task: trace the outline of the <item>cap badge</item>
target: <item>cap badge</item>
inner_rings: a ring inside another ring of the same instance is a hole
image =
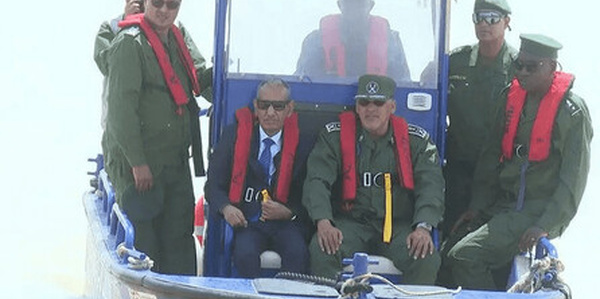
[[[376,94],[378,93],[380,88],[377,82],[371,81],[366,85],[366,90],[368,94]]]

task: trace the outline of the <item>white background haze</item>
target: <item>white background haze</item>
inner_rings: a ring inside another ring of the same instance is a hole
[[[92,170],[92,164],[85,161],[100,151],[100,108],[101,76],[92,58],[94,39],[100,23],[122,12],[124,0],[73,0],[53,1],[37,0],[23,1],[3,1],[4,13],[1,18],[0,81],[2,96],[0,103],[0,199],[2,206],[0,213],[0,298],[82,298],[84,290],[84,269],[86,221],[80,196],[88,189],[88,178],[85,173]],[[565,71],[576,74],[574,91],[586,100],[594,122],[596,135],[592,145],[592,165],[586,192],[577,215],[563,236],[554,242],[566,267],[564,278],[572,287],[575,298],[593,298],[598,291],[596,285],[600,263],[595,253],[600,244],[596,219],[600,213],[600,168],[598,164],[600,157],[600,106],[596,84],[600,67],[597,55],[600,46],[597,20],[600,4],[592,0],[509,0],[513,12],[511,24],[513,31],[507,33],[507,40],[518,49],[520,33],[545,33],[563,43],[564,49],[559,52],[559,59]],[[179,18],[186,26],[205,57],[212,57],[214,0],[184,0]],[[476,42],[471,17],[473,0],[452,1],[452,22],[450,48]]]

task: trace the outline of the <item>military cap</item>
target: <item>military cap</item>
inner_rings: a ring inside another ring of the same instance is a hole
[[[359,79],[358,85],[358,89],[357,93],[355,97],[356,100],[363,99],[383,101],[393,98],[396,87],[396,84],[394,80],[390,78],[385,76],[373,75],[368,74],[366,75],[362,75]]]
[[[475,3],[474,7],[474,11],[485,10],[495,10],[500,12],[506,15],[511,14],[511,10],[506,0],[476,0]]]
[[[520,34],[521,44],[520,51],[528,53],[539,57],[556,59],[558,56],[557,54],[558,50],[562,48],[562,44],[552,38],[544,35],[538,34]]]

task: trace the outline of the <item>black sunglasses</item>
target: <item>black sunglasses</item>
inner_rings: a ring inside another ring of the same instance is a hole
[[[378,107],[382,107],[385,103],[387,101],[383,100],[384,101],[378,100],[372,100],[366,99],[362,98],[364,99],[358,99],[357,102],[360,106],[366,107],[367,106],[371,103],[375,104]]]
[[[256,99],[257,104],[257,108],[261,110],[268,110],[271,105],[275,111],[280,111],[284,110],[291,101],[290,100],[282,101],[272,101],[266,100]]]
[[[543,61],[534,61],[524,62],[519,59],[515,59],[514,61],[513,59],[513,64],[514,68],[518,71],[522,71],[524,69],[529,73],[534,73],[538,71],[539,69],[544,63]]]
[[[496,12],[488,11],[484,11],[482,12],[476,12],[472,14],[472,20],[474,24],[479,24],[484,21],[491,26],[500,22],[504,16]]]
[[[163,0],[152,0],[151,2],[154,7],[158,9],[162,8],[165,4],[169,10],[174,10],[178,8],[180,6],[181,2],[179,1],[175,1],[167,2]]]

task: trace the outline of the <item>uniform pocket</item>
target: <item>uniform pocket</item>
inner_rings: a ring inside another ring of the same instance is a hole
[[[131,220],[150,220],[158,215],[162,211],[164,203],[164,191],[161,185],[155,184],[150,190],[143,192],[138,192],[135,187],[135,184],[131,184],[125,188],[122,196],[121,203],[123,210]]]

